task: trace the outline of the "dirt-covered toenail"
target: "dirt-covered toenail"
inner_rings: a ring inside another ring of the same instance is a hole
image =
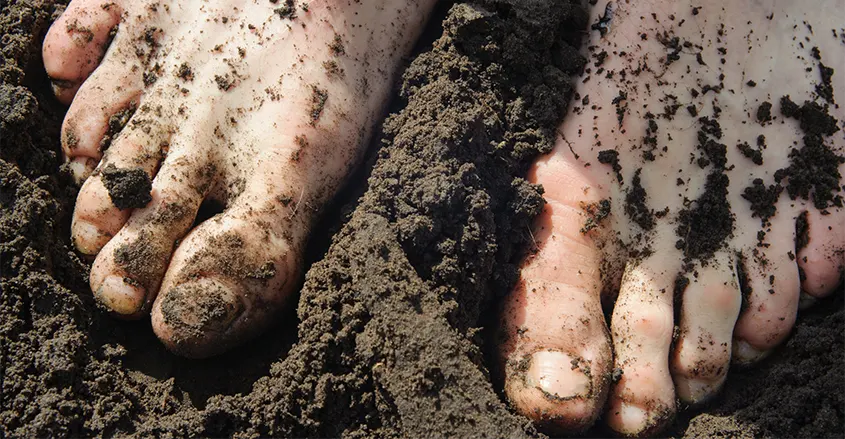
[[[85,221],[79,220],[72,225],[74,244],[77,250],[81,253],[88,256],[95,256],[103,246],[111,239],[111,235],[103,231],[95,225]]]
[[[107,307],[110,310],[125,317],[137,315],[143,308],[146,300],[146,292],[142,286],[131,278],[112,275],[106,278],[101,286],[97,290],[95,294],[100,303]]]
[[[75,157],[66,164],[66,168],[75,184],[81,187],[84,182],[92,173],[98,164],[98,160],[88,157]]]
[[[705,402],[715,395],[725,381],[726,375],[724,375],[712,381],[707,379],[695,378],[688,379],[684,378],[676,378],[675,383],[676,391],[680,399],[685,402],[691,404],[700,404]]]
[[[200,343],[204,339],[213,337],[210,333],[220,333],[225,331],[244,310],[244,306],[237,294],[230,288],[217,280],[209,278],[204,278],[179,285],[170,289],[162,299],[161,306],[161,314],[164,322],[172,332],[171,342],[175,344],[179,351],[179,345]]]
[[[817,298],[811,295],[804,291],[801,291],[799,299],[799,310],[807,309],[813,306],[818,300]]]
[[[647,411],[636,405],[625,402],[620,402],[617,413],[616,413],[619,423],[622,428],[618,429],[619,432],[625,434],[637,434],[643,432],[647,429],[649,417]]]
[[[553,401],[563,401],[576,398],[588,398],[591,394],[590,365],[580,358],[574,358],[562,352],[556,351],[538,351],[531,356],[530,365],[526,375],[529,382],[535,386],[549,399]]]
[[[101,173],[104,184],[114,205],[120,209],[142,208],[148,204],[152,199],[151,193],[152,187],[152,183],[148,174],[142,168],[120,169],[112,165],[108,165]]]
[[[751,344],[743,340],[735,340],[733,347],[733,356],[736,363],[742,365],[751,365],[767,357],[771,351],[761,351],[751,346]]]

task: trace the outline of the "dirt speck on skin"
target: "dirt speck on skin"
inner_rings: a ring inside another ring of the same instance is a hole
[[[0,130],[0,375],[0,437],[382,437],[516,437],[537,435],[527,420],[511,413],[491,383],[480,324],[498,295],[505,293],[516,275],[519,248],[530,240],[528,224],[542,206],[541,190],[517,177],[540,151],[548,150],[567,98],[568,76],[585,63],[574,51],[587,17],[569,3],[546,0],[485,2],[482,7],[459,4],[432,25],[445,27],[442,37],[415,59],[405,76],[396,114],[386,121],[377,162],[360,205],[343,209],[347,225],[329,225],[330,230],[342,229],[324,259],[309,272],[297,314],[282,315],[279,325],[254,342],[211,360],[186,360],[170,355],[149,330],[149,321],[121,322],[99,310],[88,287],[88,266],[73,253],[68,231],[76,190],[61,168],[59,131],[65,109],[54,101],[39,58],[41,39],[64,6],[50,1],[22,0],[0,10]],[[817,305],[816,314],[800,318],[794,338],[784,350],[751,371],[732,371],[722,397],[693,419],[682,415],[675,425],[676,436],[839,437],[845,408],[841,369],[843,322],[843,301],[837,298]],[[200,305],[212,316],[228,313],[218,302]]]
[[[128,168],[130,169],[117,168],[112,165],[107,165],[100,173],[113,204],[121,210],[145,207],[152,199],[151,193],[152,187],[152,183],[148,174],[142,168]]]

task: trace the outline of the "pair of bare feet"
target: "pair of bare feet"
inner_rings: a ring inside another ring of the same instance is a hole
[[[589,60],[554,151],[536,163],[528,178],[544,185],[548,203],[536,226],[537,251],[524,262],[521,281],[503,307],[501,356],[507,396],[517,410],[549,428],[573,432],[590,426],[601,414],[610,427],[621,434],[645,434],[662,428],[676,410],[676,399],[694,404],[718,392],[731,363],[750,364],[764,357],[790,333],[800,301],[828,295],[840,284],[845,257],[845,210],[841,204],[845,113],[835,102],[843,87],[830,74],[845,68],[843,13],[831,0],[808,7],[787,0],[751,2],[599,2],[593,9],[586,53]],[[71,231],[78,250],[95,258],[90,281],[98,301],[117,314],[131,318],[151,312],[154,331],[173,352],[196,357],[214,355],[259,333],[283,305],[302,269],[302,250],[316,215],[356,165],[376,120],[380,117],[397,67],[417,38],[435,0],[351,2],[238,1],[204,2],[74,0],[47,34],[43,59],[60,101],[70,104],[61,142],[72,173],[82,184]],[[199,206],[209,199],[223,204],[224,212],[194,226]],[[613,309],[608,326],[602,307]]]

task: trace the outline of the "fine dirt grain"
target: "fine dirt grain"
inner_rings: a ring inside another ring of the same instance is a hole
[[[62,170],[58,131],[65,111],[53,98],[38,54],[46,29],[64,8],[61,2],[26,0],[3,6],[0,16],[0,299],[0,437],[158,436],[165,437],[231,436],[388,437],[522,437],[539,435],[527,421],[511,412],[491,382],[492,346],[485,344],[491,309],[515,278],[519,252],[530,240],[528,225],[542,205],[541,191],[518,177],[537,154],[547,151],[568,97],[569,76],[585,63],[572,50],[586,25],[582,11],[563,0],[492,0],[473,5],[444,3],[431,26],[429,41],[405,73],[393,115],[385,122],[367,183],[351,191],[359,202],[327,214],[324,226],[338,234],[312,244],[314,264],[307,275],[297,310],[280,317],[280,323],[261,338],[223,356],[198,362],[169,355],[153,336],[148,321],[126,323],[115,320],[96,307],[87,285],[88,265],[71,250],[68,223],[77,191]],[[799,436],[840,437],[843,431],[843,300],[838,296],[818,304],[815,311],[801,319],[793,339],[759,368],[730,374],[726,392],[701,414],[682,415],[671,432],[676,436],[769,437]]]

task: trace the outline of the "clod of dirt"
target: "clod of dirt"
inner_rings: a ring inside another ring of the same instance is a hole
[[[831,206],[843,207],[843,198],[841,193],[839,165],[845,162],[845,155],[838,154],[825,143],[825,139],[839,131],[836,119],[829,115],[827,103],[823,106],[815,102],[806,101],[801,107],[790,100],[789,96],[783,96],[781,100],[781,111],[785,116],[798,119],[804,134],[802,147],[789,152],[790,163],[787,168],[776,171],[774,176],[776,183],[788,178],[785,186],[790,198],[795,199],[799,197],[808,200],[812,198],[815,207],[821,210]]]
[[[148,174],[141,168],[120,169],[112,165],[108,165],[100,172],[105,186],[108,191],[113,204],[121,210],[145,207],[152,199],[151,194],[152,184]]]
[[[683,250],[686,259],[697,259],[706,260],[722,247],[726,239],[733,234],[734,219],[727,196],[729,180],[725,174],[719,171],[714,171],[707,175],[704,193],[692,203],[692,206],[679,212],[676,233],[680,239],[676,243],[677,248]]]
[[[601,163],[610,165],[615,174],[617,178],[617,180],[621,185],[623,182],[623,178],[621,174],[622,167],[619,163],[619,155],[618,151],[612,150],[603,150],[598,153],[597,160]]]

